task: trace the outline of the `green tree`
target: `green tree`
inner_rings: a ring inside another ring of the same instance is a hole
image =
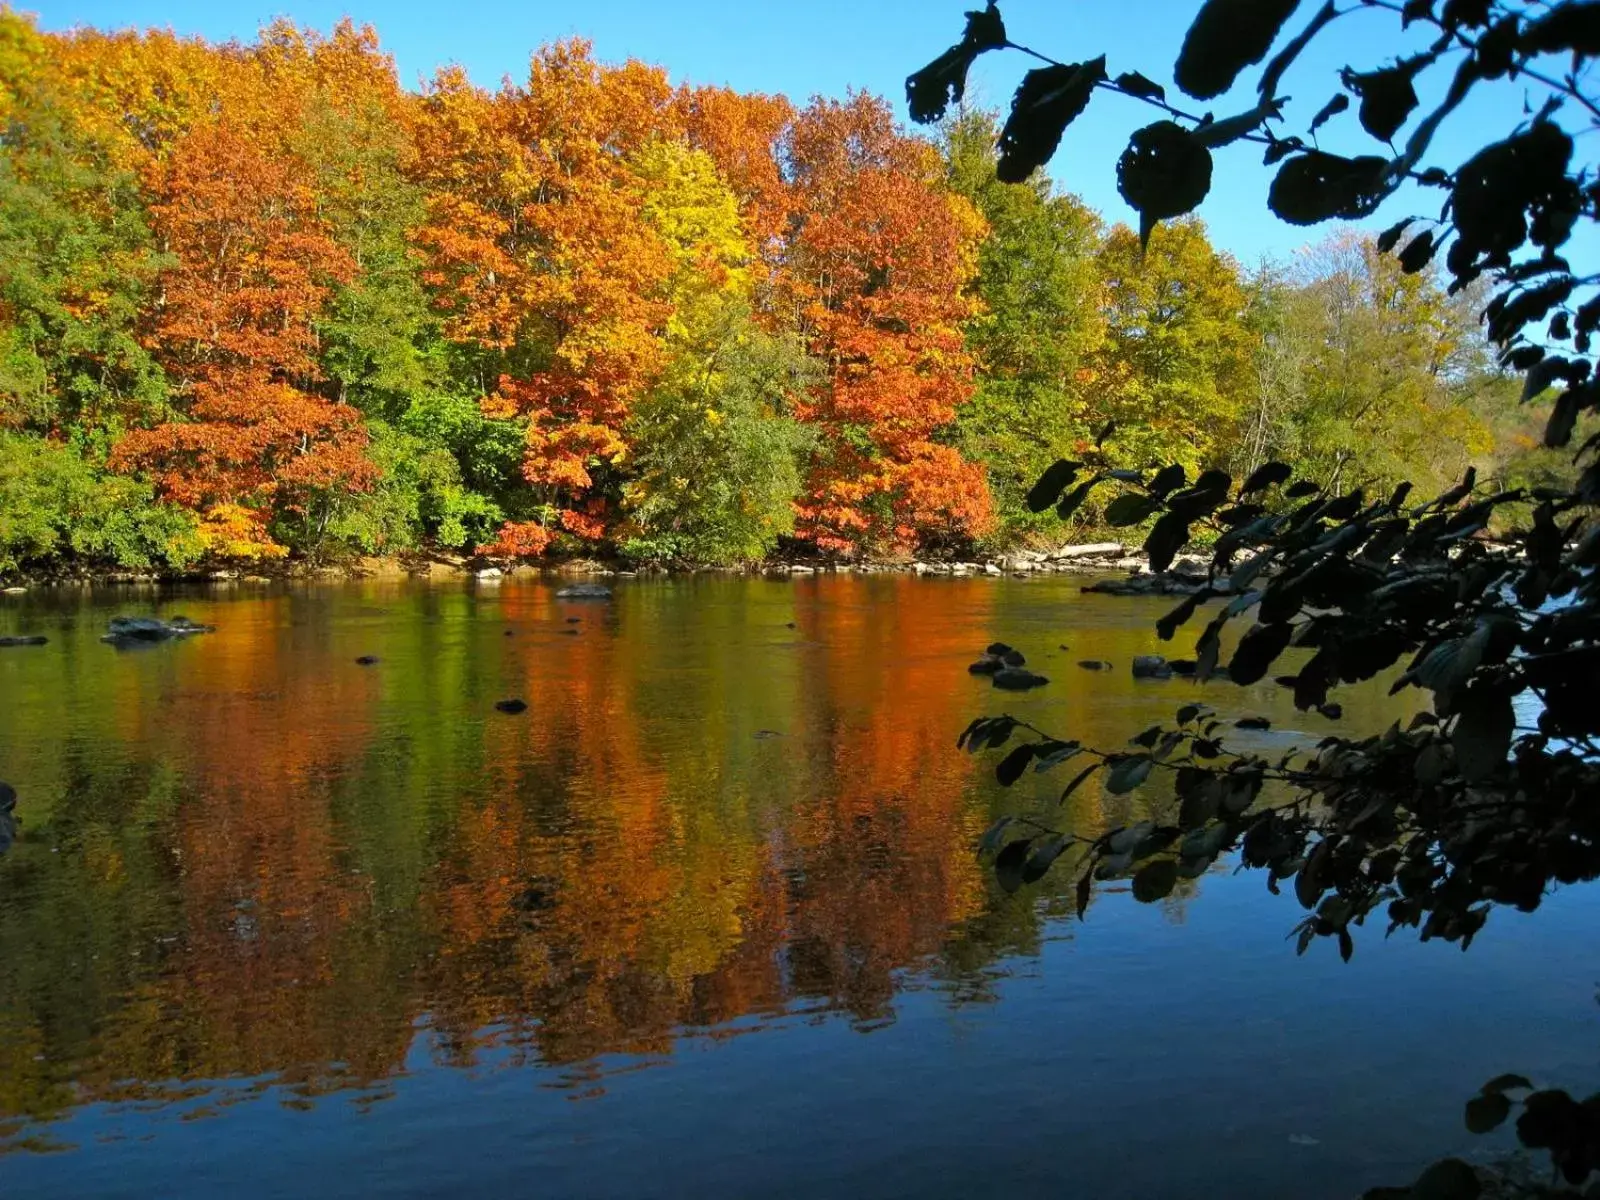
[[[110,473],[74,445],[0,430],[0,575],[27,569],[53,569],[71,561],[94,565],[183,567],[200,556],[201,548],[189,513],[157,502],[150,484]]]
[[[0,110],[0,380],[0,424],[44,430],[118,428],[128,420],[160,410],[167,394],[164,376],[135,335],[135,324],[163,260],[154,247],[135,176],[115,165],[107,149],[73,123],[67,106],[53,91],[41,58],[22,51],[40,40],[31,26],[11,12],[0,14],[0,37],[13,51],[0,57],[0,94],[8,98]]]
[[[648,560],[733,563],[760,559],[795,527],[794,501],[803,488],[803,467],[814,445],[814,434],[793,417],[795,402],[817,381],[817,369],[794,337],[765,333],[742,308],[730,308],[677,355],[665,377],[636,407],[627,430],[636,448],[633,480],[623,489],[628,528],[621,545],[625,555]]]
[[[1447,294],[1434,271],[1405,272],[1393,256],[1379,253],[1372,238],[1349,232],[1336,235],[1303,257],[1285,304],[1279,349],[1301,365],[1298,394],[1281,408],[1275,436],[1267,438],[1266,457],[1287,457],[1332,486],[1393,486],[1407,477],[1423,488],[1441,489],[1490,449],[1488,431],[1464,400],[1493,362],[1477,326],[1475,307]]]
[[[1251,380],[1254,336],[1245,318],[1250,301],[1236,262],[1212,248],[1199,221],[1183,220],[1161,226],[1143,246],[1135,232],[1121,225],[1111,231],[1097,261],[1107,291],[1106,340],[1093,362],[1094,400],[1090,421],[1118,423],[1116,445],[1130,467],[1172,461],[1191,469],[1224,463],[1237,440]]]
[[[1057,193],[1042,171],[1020,184],[1001,183],[996,172],[997,119],[987,111],[965,110],[944,125],[943,138],[951,189],[970,200],[989,224],[989,234],[980,248],[976,288],[984,311],[967,324],[966,337],[978,363],[978,382],[972,398],[960,408],[955,436],[965,457],[985,464],[1001,520],[993,538],[1003,544],[1043,527],[1042,519],[1028,512],[1023,498],[1037,476],[1056,458],[1073,456],[1091,435],[1087,387],[1092,360],[1106,336],[1098,261],[1100,220],[1075,197]]]

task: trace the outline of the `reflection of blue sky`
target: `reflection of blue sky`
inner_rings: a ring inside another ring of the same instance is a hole
[[[349,1197],[431,1195],[582,1196],[1067,1195],[1170,1198],[1295,1196],[1298,1200],[1341,1200],[1375,1184],[1410,1178],[1430,1155],[1491,1156],[1506,1140],[1465,1134],[1460,1104],[1491,1076],[1514,1069],[1544,1084],[1591,1088],[1599,1060],[1593,889],[1564,889],[1533,917],[1498,911],[1467,954],[1448,944],[1364,930],[1348,965],[1323,941],[1298,960],[1283,937],[1299,914],[1291,898],[1271,898],[1257,874],[1206,876],[1200,897],[1180,909],[1138,906],[1124,893],[1101,898],[1087,922],[1056,920],[1038,957],[996,963],[995,1003],[953,1006],[937,982],[907,971],[892,1021],[863,1034],[841,1016],[800,1015],[735,1022],[746,1036],[685,1038],[670,1057],[609,1055],[588,1074],[530,1063],[509,1046],[467,1070],[440,1067],[428,1029],[419,1030],[403,1074],[377,1092],[319,1098],[308,1112],[279,1106],[294,1095],[281,1089],[215,1119],[183,1121],[180,1109],[89,1108],[48,1129],[51,1138],[95,1147],[95,1154],[10,1156],[3,1169],[10,1195],[139,1196],[173,1194],[175,1163],[193,1194]]]
[[[481,84],[524,75],[528,50],[551,39],[577,34],[591,38],[605,60],[634,56],[666,66],[676,78],[805,97],[859,87],[886,95],[903,114],[903,78],[960,35],[963,11],[980,0],[818,0],[806,4],[731,0],[582,0],[505,0],[445,7],[416,0],[262,0],[254,5],[218,5],[197,0],[32,0],[46,26],[156,24],[216,38],[249,38],[261,21],[279,13],[324,29],[344,15],[377,25],[407,84],[422,79],[442,62],[460,61]],[[1111,73],[1134,69],[1167,84],[1195,0],[1138,0],[1096,5],[1083,0],[1010,0],[1002,5],[1012,38],[1069,61],[1106,53]],[[1211,195],[1201,210],[1219,244],[1251,266],[1263,255],[1284,256],[1320,235],[1282,223],[1263,211],[1270,171],[1261,165],[1257,147],[1234,147],[1219,158]],[[1100,95],[1069,133],[1051,168],[1058,181],[1116,220],[1128,219],[1129,211],[1116,193],[1114,165],[1129,131],[1155,118],[1149,109],[1114,95]],[[1395,26],[1393,13],[1358,9],[1328,28],[1287,80],[1286,132],[1300,131],[1337,88],[1338,68],[1370,69],[1384,61],[1375,52]],[[1524,88],[1507,82],[1460,108],[1438,137],[1438,163],[1452,168],[1488,135],[1505,132],[1520,116]],[[987,59],[974,77],[976,98],[995,106],[1008,99],[1027,63],[1017,55]],[[1325,127],[1324,148],[1347,153],[1377,153],[1377,144],[1360,132],[1353,109]],[[1414,194],[1388,203],[1373,224],[1378,228],[1412,212],[1436,215],[1440,193]],[[1427,76],[1418,84],[1425,106],[1441,95],[1448,79]],[[1252,98],[1248,79],[1217,112],[1243,110]],[[1596,245],[1587,234],[1582,241],[1590,257]]]

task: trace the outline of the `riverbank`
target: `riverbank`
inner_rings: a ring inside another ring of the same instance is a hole
[[[146,586],[174,583],[272,583],[290,580],[391,579],[411,578],[434,579],[471,578],[486,582],[512,577],[548,577],[593,576],[627,578],[704,574],[784,576],[798,577],[830,573],[899,573],[923,576],[976,577],[1025,577],[1044,574],[1104,575],[1121,571],[1155,584],[1144,557],[1120,542],[1099,542],[1041,550],[1016,550],[1000,555],[961,559],[920,558],[849,560],[782,558],[735,566],[632,564],[622,560],[572,559],[536,564],[520,564],[440,553],[364,558],[335,563],[317,563],[303,560],[216,566],[185,571],[135,570],[66,564],[58,569],[22,572],[0,578],[0,593],[20,593],[43,587]],[[1174,564],[1179,576],[1205,571],[1203,559],[1187,557]]]

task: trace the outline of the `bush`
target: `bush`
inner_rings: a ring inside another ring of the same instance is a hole
[[[0,574],[51,565],[70,555],[91,564],[127,567],[186,566],[202,553],[192,514],[158,502],[150,484],[107,472],[102,464],[73,445],[0,432]]]

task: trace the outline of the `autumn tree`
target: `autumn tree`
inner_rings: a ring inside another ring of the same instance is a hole
[[[621,430],[630,408],[662,366],[663,352],[657,331],[671,313],[660,293],[675,265],[666,242],[640,215],[646,191],[629,158],[666,133],[672,94],[661,71],[635,63],[608,69],[594,63],[584,43],[570,41],[535,55],[527,84],[491,96],[472,87],[458,71],[440,74],[419,116],[418,169],[428,192],[428,215],[420,240],[430,255],[426,277],[446,318],[446,335],[485,352],[485,412],[526,422],[523,473],[543,506],[538,519],[507,525],[495,548],[504,554],[541,553],[559,529],[593,541],[608,528],[607,477],[627,454]]]
[[[969,203],[944,189],[942,165],[934,146],[900,135],[886,106],[860,93],[843,102],[818,100],[799,115],[787,135],[785,157],[796,206],[795,231],[787,248],[782,301],[794,309],[811,352],[824,361],[830,377],[800,412],[803,419],[817,427],[820,443],[809,471],[797,532],[823,550],[900,549],[967,538],[987,532],[994,517],[982,470],[944,440],[959,407],[972,393],[972,364],[961,326],[976,310],[967,290],[984,225]]]
[[[364,453],[365,435],[357,411],[310,391],[319,377],[314,321],[335,282],[350,278],[354,266],[329,236],[300,163],[266,145],[260,133],[224,115],[189,130],[154,170],[152,218],[158,237],[177,263],[162,275],[163,300],[145,335],[179,389],[174,405],[183,418],[129,433],[116,449],[115,461],[127,469],[150,471],[165,496],[200,513],[202,538],[215,553],[238,556],[280,556],[285,550],[270,530],[275,508],[292,514],[309,529],[326,517],[328,497],[370,486],[374,469]]]
[[[1100,220],[1073,196],[1058,193],[1041,172],[1020,183],[1002,183],[996,170],[998,123],[988,112],[965,110],[942,130],[950,188],[976,206],[990,230],[980,246],[975,289],[982,308],[966,322],[966,339],[977,369],[973,395],[959,410],[957,443],[967,457],[984,464],[1007,537],[1041,528],[1041,518],[1028,512],[1023,499],[1040,472],[1056,458],[1072,457],[1093,434],[1093,400],[1098,383],[1096,355],[1105,336],[1104,289],[1097,257],[1101,239]]]

